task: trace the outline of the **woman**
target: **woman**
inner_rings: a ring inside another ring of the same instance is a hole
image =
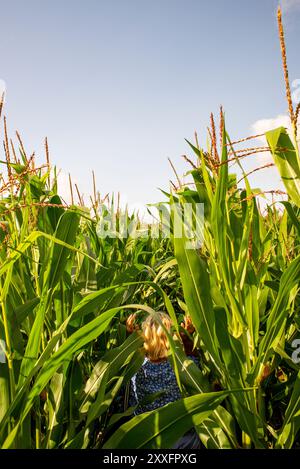
[[[160,323],[154,315],[149,315],[142,324],[142,334],[144,341],[145,360],[141,368],[133,378],[131,383],[130,404],[137,405],[136,414],[153,410],[172,402],[182,398],[173,369],[168,359],[169,343],[166,333],[160,322],[163,324],[167,331],[170,331],[172,326],[171,318],[164,312],[157,313]],[[182,437],[173,447],[177,449],[198,449],[202,446],[200,440],[194,428]],[[193,347],[186,334],[183,333],[182,337],[186,352],[195,361],[197,360],[191,355]],[[127,329],[129,333],[138,328],[135,322],[135,315],[130,315],[127,321]],[[185,318],[184,328],[191,334],[194,329],[189,318]],[[149,398],[152,394],[153,400],[149,402]]]

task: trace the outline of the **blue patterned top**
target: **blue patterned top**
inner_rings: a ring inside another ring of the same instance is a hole
[[[138,405],[135,414],[139,414],[145,412],[150,411],[174,401],[178,400],[182,397],[179,389],[174,371],[169,361],[166,360],[159,363],[153,363],[146,358],[141,368],[131,380],[130,401],[130,405]],[[143,401],[155,393],[163,393],[153,401],[144,403]],[[194,362],[198,361],[193,357],[188,357],[193,359]]]

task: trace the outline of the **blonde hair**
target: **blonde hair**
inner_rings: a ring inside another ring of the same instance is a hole
[[[164,330],[161,324],[157,320],[155,316],[150,314],[144,321],[142,324],[142,329],[144,341],[144,348],[146,355],[149,359],[154,361],[164,359],[167,357],[169,348],[169,342]],[[171,319],[166,313],[162,312],[157,313],[162,323],[169,332],[172,325]]]

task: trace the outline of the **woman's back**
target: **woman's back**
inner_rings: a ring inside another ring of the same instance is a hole
[[[155,364],[146,358],[141,368],[132,380],[131,393],[131,403],[141,403],[136,410],[136,413],[140,413],[149,411],[165,405],[170,402],[172,402],[181,398],[181,394],[176,379],[175,374],[169,361],[165,360]],[[143,400],[155,393],[163,393],[152,402],[143,404]]]
[[[130,401],[130,405],[136,406],[135,415],[157,409],[181,398],[181,394],[174,371],[168,359],[168,351],[170,346],[165,331],[171,332],[171,320],[169,316],[159,311],[156,315],[149,315],[143,322],[142,327],[146,357],[141,368],[131,380]],[[173,448],[182,449],[197,449],[201,447],[200,440],[194,428],[193,428],[176,442]],[[189,357],[196,361],[195,357]],[[132,325],[132,316],[131,318],[131,327]],[[155,395],[159,392],[159,396]]]

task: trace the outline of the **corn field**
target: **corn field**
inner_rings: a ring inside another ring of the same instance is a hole
[[[187,170],[194,183],[185,186],[178,181],[163,196],[171,215],[169,236],[119,236],[118,229],[121,223],[135,223],[137,231],[144,229],[138,215],[121,208],[114,197],[101,199],[95,188],[91,207],[86,207],[70,180],[72,203],[68,205],[60,195],[55,170],[51,166],[47,140],[45,164],[37,166],[34,155],[28,155],[19,134],[10,139],[3,98],[0,107],[4,155],[1,162],[0,191],[0,448],[98,448],[170,448],[183,433],[194,426],[205,448],[225,449],[250,448],[296,448],[300,446],[300,303],[299,292],[300,270],[300,165],[297,129],[299,105],[294,109],[290,97],[283,32],[279,13],[280,37],[292,134],[282,127],[266,133],[266,147],[244,148],[254,137],[231,143],[222,108],[218,125],[212,115],[207,149],[200,146],[196,134],[194,143],[188,142]],[[136,312],[139,317],[161,310],[167,311],[173,320],[175,333],[170,339],[170,358],[183,398],[151,412],[135,415],[128,401],[129,382],[143,362],[142,341],[138,333],[127,335],[125,322],[130,313]],[[270,154],[285,186],[286,196],[277,191],[281,199],[262,210],[259,203],[262,192],[251,188],[242,159],[263,150]],[[175,236],[173,226],[182,226],[182,233],[186,232],[181,210],[189,203],[197,225],[197,204],[204,204],[203,243],[197,250],[187,247],[187,238]],[[200,361],[199,367],[185,355],[179,333],[182,319],[187,312],[195,327],[193,339]],[[116,219],[116,236],[99,236],[99,225],[110,214]]]

